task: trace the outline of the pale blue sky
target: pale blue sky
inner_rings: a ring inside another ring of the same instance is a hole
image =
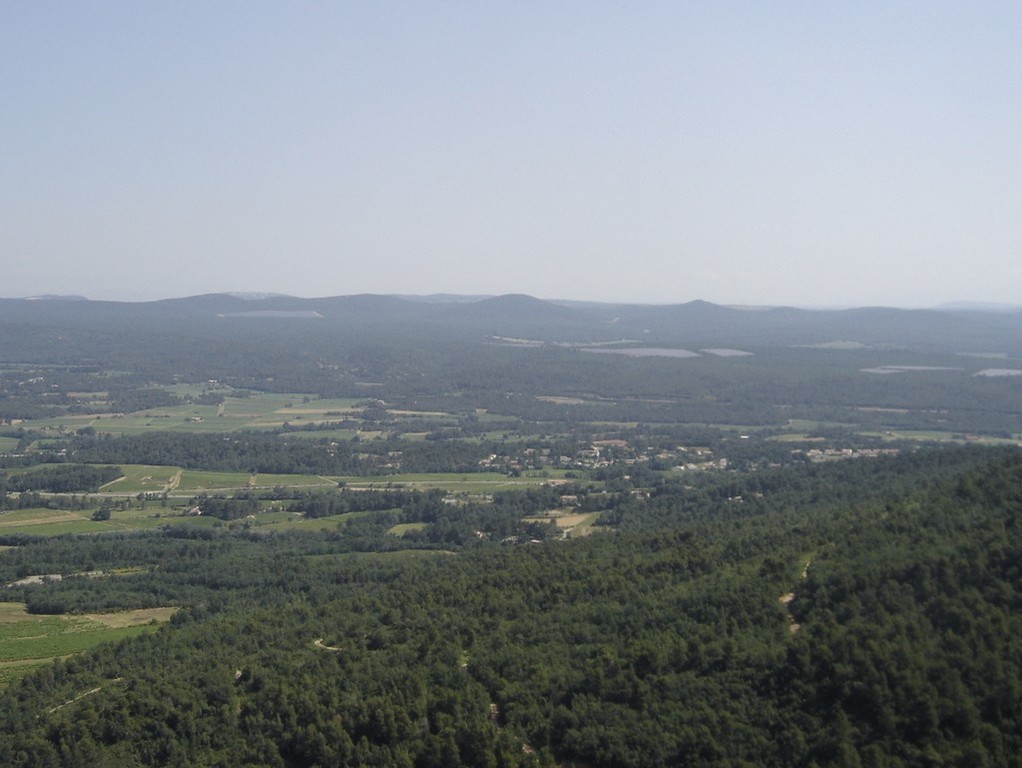
[[[216,291],[274,291],[309,297],[355,293],[527,293],[541,297],[613,301],[922,306],[957,300],[1022,303],[1022,3],[1012,2],[453,2],[59,2],[0,0],[0,297],[70,292],[96,298],[143,300]]]

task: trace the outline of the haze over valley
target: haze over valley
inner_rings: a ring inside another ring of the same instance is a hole
[[[0,265],[0,767],[557,768],[1022,766],[1022,48],[1022,3],[735,3],[350,3],[39,1],[0,8]]]

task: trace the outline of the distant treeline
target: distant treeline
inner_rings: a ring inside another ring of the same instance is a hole
[[[96,492],[104,485],[122,476],[123,472],[119,466],[99,466],[84,464],[62,464],[43,467],[20,473],[0,474],[0,492],[15,492],[38,491],[56,493],[69,493]]]
[[[336,441],[328,439],[313,440],[293,437],[286,430],[280,434],[249,432],[245,433],[199,434],[156,432],[130,436],[78,435],[61,444],[69,461],[94,463],[131,463],[179,466],[192,469],[277,474],[366,475],[401,472],[483,472],[480,459],[501,448],[499,444],[473,443],[458,441],[424,442],[393,439],[368,442]],[[48,457],[59,458],[51,448]]]

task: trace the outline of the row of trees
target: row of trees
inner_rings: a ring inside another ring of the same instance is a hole
[[[69,463],[43,467],[20,473],[0,473],[0,496],[6,491],[15,492],[37,491],[57,493],[97,492],[100,487],[121,477],[123,473],[119,467]]]

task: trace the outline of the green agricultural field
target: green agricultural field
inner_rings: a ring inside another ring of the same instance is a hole
[[[0,453],[9,453],[16,450],[19,442],[18,438],[10,437],[0,437]]]
[[[353,398],[346,398],[324,399],[313,398],[306,402],[302,402],[301,396],[291,395],[288,401],[291,405],[284,404],[284,410],[301,415],[315,415],[320,417],[334,419],[343,418],[359,410],[364,400]]]
[[[545,473],[528,473],[518,478],[509,478],[505,474],[493,472],[464,474],[450,473],[428,473],[387,475],[366,477],[348,476],[335,477],[331,479],[353,489],[409,488],[419,490],[426,490],[436,488],[452,492],[491,493],[495,491],[519,489],[537,486],[563,478],[563,471],[550,470]]]
[[[35,536],[55,536],[71,534],[96,534],[154,529],[165,525],[184,525],[209,528],[219,522],[209,518],[184,516],[179,512],[162,508],[153,502],[146,509],[114,510],[109,521],[91,521],[92,510],[79,511],[57,510],[43,508],[19,510],[0,513],[0,534],[27,534]]]
[[[273,474],[258,473],[252,476],[249,485],[258,488],[271,488],[279,486],[286,487],[336,487],[336,482],[324,477],[313,475]]]
[[[117,494],[160,493],[173,490],[178,481],[181,468],[172,466],[150,465],[120,465],[124,476],[101,487],[101,492]]]
[[[334,441],[339,443],[343,442],[347,443],[357,436],[365,438],[367,433],[352,429],[348,430],[328,429],[320,430],[316,430],[288,432],[288,439],[329,440]]]
[[[126,414],[97,414],[85,416],[64,416],[32,421],[30,426],[34,429],[47,429],[62,433],[71,432],[90,426],[99,433],[115,435],[136,435],[155,430],[170,431],[222,431],[215,421],[216,408],[208,406],[182,405],[177,407],[158,408]]]
[[[792,442],[796,443],[807,442],[825,442],[824,438],[814,438],[804,433],[785,433],[778,435],[770,436],[764,439],[773,442]]]
[[[221,415],[217,420],[225,426],[221,429],[252,429],[278,427],[285,423],[338,421],[348,417],[357,411],[356,404],[361,401],[354,399],[320,399],[300,394],[278,394],[263,393],[244,398],[232,397],[226,399],[220,409]]]
[[[899,441],[904,440],[931,443],[948,443],[994,445],[1019,445],[1019,439],[1017,435],[1011,438],[1004,438],[985,436],[971,436],[967,437],[958,432],[910,430],[896,430],[898,431],[870,432],[859,432],[862,436],[877,437],[887,441]]]
[[[176,487],[176,491],[196,491],[234,489],[244,489],[253,485],[253,475],[249,473],[235,472],[222,472],[199,470],[183,470],[179,481]]]
[[[382,513],[378,511],[361,511],[310,519],[305,518],[302,514],[275,508],[250,517],[226,521],[207,516],[187,517],[163,517],[137,521],[140,527],[154,527],[158,525],[175,525],[180,524],[213,527],[223,526],[234,529],[255,527],[277,531],[335,531],[339,525],[360,518],[368,517]]]
[[[166,608],[130,611],[108,614],[62,616],[40,616],[27,613],[23,603],[0,603],[0,687],[57,658],[63,658],[89,649],[101,643],[115,641],[157,630],[158,624],[168,620],[176,609]]]
[[[260,393],[245,397],[226,397],[221,406],[203,405],[189,403],[168,407],[161,407],[123,414],[100,413],[80,415],[69,415],[30,421],[31,428],[64,433],[90,427],[101,433],[117,435],[137,435],[152,431],[165,431],[210,433],[243,430],[280,428],[285,422],[304,423],[338,421],[357,413],[359,399],[320,399],[304,394],[280,394]],[[196,385],[180,385],[166,388],[178,396],[202,394],[203,387]]]
[[[420,522],[418,523],[408,523],[398,524],[394,526],[387,531],[388,535],[403,536],[408,532],[424,530],[429,527],[429,523]]]
[[[220,519],[207,516],[188,516],[177,514],[157,516],[149,518],[139,519],[130,523],[132,530],[145,530],[164,527],[169,528],[214,528],[224,524]]]
[[[825,421],[798,419],[789,419],[785,428],[798,432],[811,432],[815,430],[831,428],[842,429],[855,429],[856,425],[851,423],[843,422]]]
[[[0,513],[0,532],[5,534],[22,533],[41,536],[53,536],[67,534],[95,533],[107,530],[117,530],[117,527],[104,527],[105,523],[94,522],[89,519],[90,512],[84,512],[44,509],[24,509]]]
[[[490,413],[486,409],[478,408],[475,411],[475,415],[478,420],[483,423],[490,422],[501,422],[506,423],[509,421],[507,416],[499,414]]]
[[[220,431],[216,418],[217,408],[212,406],[188,405],[153,409],[99,420],[91,425],[99,432],[108,432],[113,434],[136,435],[155,430],[168,431],[203,432]]]
[[[125,510],[113,510],[110,520],[99,523],[92,532],[108,532],[118,530],[131,531],[156,529],[165,526],[213,527],[219,523],[217,519],[209,517],[189,515],[181,508],[165,507],[159,502],[147,502],[142,509],[136,508]]]
[[[199,470],[183,470],[175,490],[179,492],[192,491],[222,491],[239,489],[272,488],[277,486],[296,487],[332,487],[337,484],[334,480],[314,475],[254,474],[234,472],[222,472]]]
[[[252,525],[271,527],[275,530],[284,531],[335,531],[339,525],[354,519],[378,514],[378,512],[353,512],[337,515],[311,519],[305,519],[293,513],[277,512],[258,516]]]
[[[125,477],[103,486],[100,492],[118,495],[136,495],[140,493],[166,493],[179,496],[195,491],[223,491],[237,489],[285,487],[333,487],[336,481],[314,475],[267,474],[256,474],[183,469],[173,466],[147,465],[121,465]]]

